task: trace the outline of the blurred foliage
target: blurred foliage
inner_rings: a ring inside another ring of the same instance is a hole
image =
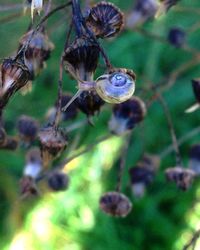
[[[24,149],[19,149],[15,152],[0,151],[0,166],[1,170],[0,179],[0,249],[19,250],[27,249],[32,250],[69,250],[140,250],[144,249],[153,250],[160,250],[181,249],[191,237],[192,233],[200,227],[200,207],[198,203],[200,191],[197,182],[188,192],[181,192],[172,184],[166,183],[162,170],[175,164],[174,153],[162,160],[161,168],[154,183],[150,186],[144,198],[137,200],[132,197],[133,207],[132,213],[125,219],[111,218],[99,211],[98,202],[100,195],[104,192],[114,189],[117,177],[118,161],[123,138],[114,137],[96,146],[94,150],[76,159],[66,166],[66,171],[69,172],[71,181],[69,190],[58,194],[49,193],[44,186],[41,197],[35,200],[21,201],[18,194],[18,182],[24,166]],[[136,30],[125,30],[115,39],[104,41],[103,44],[114,66],[133,68],[137,75],[137,85],[136,94],[144,98],[151,95],[141,92],[139,88],[148,86],[151,82],[155,83],[185,62],[191,59],[191,54],[181,49],[178,49],[142,34]],[[6,127],[11,135],[16,132],[15,123],[19,115],[24,114],[34,116],[44,123],[44,115],[47,110],[56,100],[59,69],[58,64],[66,36],[66,31],[69,24],[69,11],[62,10],[49,19],[48,24],[49,34],[56,47],[47,63],[47,67],[34,83],[33,90],[30,94],[23,96],[18,92],[7,106],[5,114]],[[132,136],[132,142],[128,150],[126,168],[134,166],[145,150],[150,153],[159,154],[172,143],[165,115],[159,103],[155,102],[148,110],[148,114],[143,124],[134,130]],[[199,76],[200,66],[197,65],[178,77],[174,86],[165,92],[164,96],[170,109],[178,139],[199,125],[198,113],[187,114],[183,113],[194,101],[190,80]],[[151,20],[142,26],[143,29],[166,39],[170,27],[179,27],[187,32],[187,41],[190,46],[200,51],[200,29],[190,32],[192,25],[200,25],[199,14],[189,10],[189,8],[200,11],[200,5],[199,0],[181,0],[177,7],[172,8],[167,14],[155,20]],[[25,33],[30,22],[30,15],[22,15],[18,18],[12,19],[8,22],[0,22],[0,58],[8,57],[17,49],[19,38]],[[86,126],[69,134],[70,145],[79,137],[79,147],[92,143],[95,138],[108,133],[107,124],[112,106],[108,105],[95,120],[95,127]],[[185,142],[180,148],[183,159],[186,167],[188,162],[188,152],[191,144],[199,142],[200,134]],[[75,93],[75,82],[65,74],[64,81],[64,89]],[[123,10],[128,12],[133,4],[131,0],[123,1],[113,1]],[[124,177],[123,190],[131,198],[128,181],[127,170]],[[0,12],[0,20],[16,11],[10,12]],[[72,123],[85,118],[81,113]],[[1,0],[0,4],[16,3],[16,1],[6,1]],[[64,158],[74,153],[67,150]],[[200,249],[200,244],[195,249]],[[70,122],[63,125],[68,126]]]

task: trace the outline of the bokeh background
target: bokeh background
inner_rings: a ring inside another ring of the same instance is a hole
[[[25,161],[25,149],[19,148],[16,152],[0,151],[0,249],[7,250],[123,250],[180,250],[190,239],[193,233],[200,228],[200,208],[199,201],[200,189],[197,180],[188,192],[183,192],[177,189],[175,185],[166,182],[163,171],[167,167],[175,165],[175,157],[173,153],[162,159],[160,169],[153,184],[149,187],[144,197],[138,200],[132,196],[129,186],[128,169],[136,164],[144,152],[148,152],[159,155],[172,143],[165,115],[159,102],[155,101],[148,110],[147,116],[142,124],[133,130],[131,143],[128,150],[126,164],[126,170],[123,180],[123,192],[127,194],[133,203],[133,210],[127,218],[122,219],[109,217],[101,212],[98,207],[98,201],[101,193],[115,189],[121,147],[125,138],[114,136],[99,144],[87,153],[71,162],[65,167],[70,176],[70,185],[67,191],[59,193],[52,193],[45,189],[37,199],[22,201],[19,196],[19,182]],[[169,76],[171,72],[192,59],[191,53],[174,47],[164,41],[167,37],[169,30],[174,27],[182,28],[186,32],[188,46],[200,50],[200,5],[199,0],[182,0],[165,15],[141,25],[135,30],[124,30],[117,38],[102,42],[112,63],[117,67],[124,67],[133,69],[137,75],[137,83],[136,94],[147,102],[152,93],[145,93],[140,89],[153,83],[157,83],[165,76]],[[69,12],[62,10],[49,19],[47,29],[50,37],[55,45],[55,49],[47,63],[47,67],[34,82],[33,91],[25,96],[17,93],[8,104],[5,113],[6,128],[9,134],[16,134],[16,122],[19,115],[24,114],[36,117],[43,125],[46,111],[56,100],[59,69],[58,62],[63,49],[70,17]],[[174,85],[164,93],[164,97],[170,109],[177,137],[180,138],[199,126],[199,111],[187,115],[183,111],[195,102],[191,86],[191,79],[200,76],[200,64],[187,69],[178,76]],[[23,1],[0,0],[0,58],[9,57],[17,48],[20,37],[25,33],[30,22],[30,13],[23,15],[21,10],[1,11],[1,6]],[[107,125],[111,115],[112,105],[107,105],[95,119],[95,126],[85,125],[69,134],[70,145],[62,157],[66,158],[75,153],[76,149],[91,144],[94,140],[109,133]],[[196,134],[181,145],[180,149],[185,166],[188,164],[188,153],[191,145],[200,141],[200,135]],[[133,5],[134,1],[130,0],[123,1],[111,0],[128,13]],[[65,74],[64,79],[64,90],[75,92],[75,82]],[[76,119],[62,125],[66,127],[81,120],[85,119],[85,115],[80,113]],[[101,67],[96,74],[98,75],[104,71]],[[195,249],[200,249],[200,241],[198,242]],[[59,0],[55,4],[66,2]]]

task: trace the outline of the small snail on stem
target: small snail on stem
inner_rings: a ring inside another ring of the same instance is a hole
[[[87,82],[80,79],[74,74],[73,73],[73,77],[78,81],[78,88],[79,88],[77,92],[67,104],[63,109],[65,111],[76,98],[84,91],[96,90],[97,93],[105,102],[115,104],[124,102],[131,98],[135,90],[135,81],[136,77],[132,70],[125,69],[121,68],[117,69],[113,69],[107,74],[105,74],[97,78],[96,81]]]

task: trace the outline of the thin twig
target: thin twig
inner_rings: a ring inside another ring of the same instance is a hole
[[[176,156],[176,163],[178,166],[182,166],[182,161],[177,140],[174,127],[173,124],[170,112],[166,103],[164,99],[161,94],[158,93],[158,99],[160,102],[163,108],[165,115],[166,116],[171,135],[173,144],[173,146]]]
[[[116,190],[118,192],[120,192],[122,188],[122,180],[125,167],[126,163],[126,158],[128,151],[129,146],[131,139],[131,134],[129,133],[125,138],[125,142],[123,146],[123,149],[121,151],[121,155],[119,167],[118,177],[117,181]]]
[[[183,248],[183,250],[187,250],[191,247],[193,247],[193,250],[195,246],[197,241],[200,236],[200,229],[198,230],[194,233],[192,238]]]

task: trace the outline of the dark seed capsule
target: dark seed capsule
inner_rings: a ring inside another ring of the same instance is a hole
[[[93,31],[97,38],[106,38],[114,36],[120,32],[123,26],[124,22],[124,18],[123,14],[118,7],[116,7],[113,3],[102,1],[92,7],[86,20],[87,25],[89,26],[92,31]]]
[[[129,173],[131,181],[131,184],[140,183],[144,183],[146,185],[150,184],[153,181],[154,177],[154,172],[148,169],[141,167],[136,167],[138,166],[131,168],[130,167]]]
[[[184,31],[182,29],[178,28],[173,28],[169,31],[168,36],[168,40],[173,46],[178,47],[182,47],[185,43],[186,39],[186,35]]]
[[[177,187],[184,191],[188,190],[189,188],[192,184],[193,180],[195,176],[195,172],[194,171],[190,169],[186,169],[182,167],[172,167],[174,168],[169,168],[165,170],[165,174],[168,181],[176,183]]]
[[[126,217],[130,212],[132,208],[132,205],[129,199],[123,194],[118,192],[112,191],[114,192],[108,192],[101,196],[99,203],[101,210],[107,214],[113,216],[122,217]]]
[[[109,122],[109,130],[113,133],[119,135],[121,135],[125,133],[134,128],[136,124],[137,124],[143,120],[146,114],[146,106],[145,104],[139,97],[133,96],[130,100],[114,106],[112,116]]]
[[[60,172],[52,172],[48,177],[48,186],[54,191],[63,191],[67,189],[69,185],[69,178],[67,174]]]
[[[18,120],[17,124],[17,128],[19,132],[20,138],[24,141],[28,142],[32,142],[36,137],[38,132],[39,127],[39,123],[34,119],[33,118],[28,116],[22,115]]]
[[[29,70],[28,69],[24,64],[19,61],[14,60],[10,58],[4,60],[0,68],[0,84],[1,82],[0,91],[0,109],[2,109],[7,103],[9,99],[16,91],[25,86],[28,81],[30,78]]]
[[[79,78],[86,81],[90,81],[93,77],[93,74],[97,67],[99,56],[99,48],[98,46],[94,41],[89,38],[86,37],[76,38],[75,40],[71,45],[67,47],[65,51],[63,56],[63,60],[66,70],[69,70],[69,66],[75,73]]]
[[[97,95],[96,91],[83,91],[80,95],[76,100],[76,104],[79,109],[88,116],[94,116],[94,115],[99,113],[100,111],[100,109],[105,102]]]

